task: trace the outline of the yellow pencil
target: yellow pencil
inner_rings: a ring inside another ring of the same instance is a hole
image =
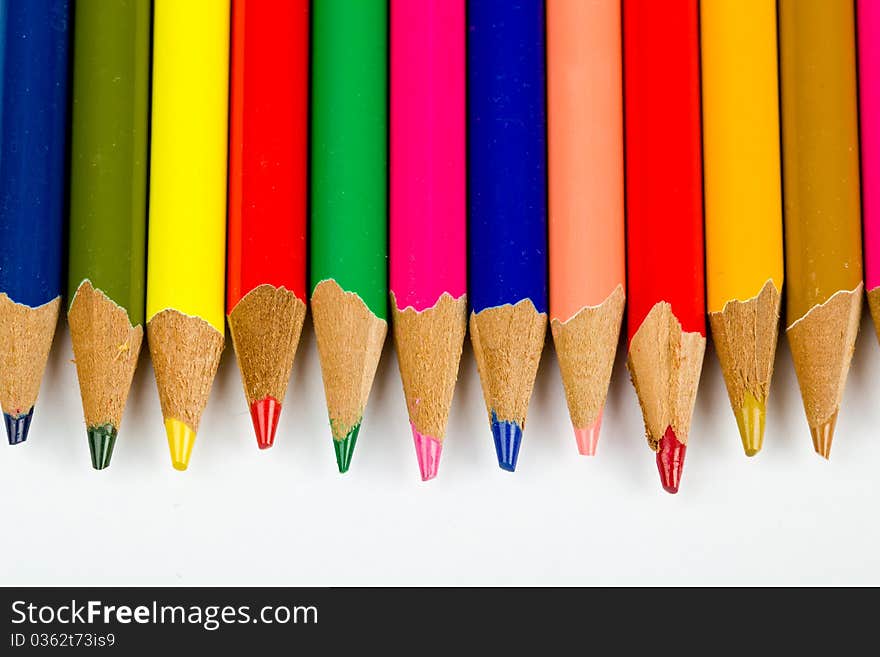
[[[708,311],[714,341],[746,454],[751,457],[762,448],[766,405],[777,341],[783,268],[782,213],[779,138],[779,118],[775,0],[701,0],[702,81]]]
[[[156,0],[154,9],[151,174],[147,290],[147,331],[173,466],[180,471],[186,468],[224,344],[224,311],[229,13],[229,0]]]

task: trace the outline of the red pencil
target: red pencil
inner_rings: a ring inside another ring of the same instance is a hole
[[[705,346],[699,44],[697,0],[658,2],[654,0],[624,0],[625,121],[626,126],[627,225],[629,370],[642,408],[649,447],[656,452],[662,487],[673,494],[678,490]]]
[[[260,449],[272,445],[306,310],[305,267],[309,17],[307,0],[290,0],[286,2],[233,2],[227,291],[227,315],[245,391]]]

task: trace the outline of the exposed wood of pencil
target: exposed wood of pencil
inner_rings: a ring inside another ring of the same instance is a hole
[[[816,441],[818,432],[828,434],[826,427],[833,428],[842,397],[853,353],[861,316],[862,300],[862,283],[853,290],[837,292],[824,303],[813,307],[802,317],[793,322],[786,330],[809,426]],[[830,445],[817,445],[817,451],[821,446],[827,458]]]
[[[562,376],[568,407],[574,428],[586,428],[594,425],[601,414],[606,398],[616,352],[625,302],[623,287],[619,284],[602,303],[596,306],[586,307],[564,322],[554,318],[551,322],[551,330]]]
[[[435,305],[420,312],[410,307],[400,311],[392,292],[393,325],[399,365],[410,420],[418,432],[441,441],[444,437],[455,386],[458,377],[459,365],[467,324],[467,304],[465,294],[456,299],[446,292],[442,294]]]
[[[253,289],[238,302],[229,314],[228,321],[244,389],[248,404],[270,397],[283,402],[290,376],[306,312],[306,306],[295,294],[283,287],[279,288],[266,284]]]
[[[387,323],[373,314],[357,294],[346,292],[334,280],[323,280],[315,287],[311,300],[311,306],[332,434],[335,440],[342,440],[360,423],[368,398],[387,332]]]
[[[185,315],[175,310],[168,309],[155,314],[147,325],[148,340],[164,419],[176,419],[197,433],[202,414],[206,405],[224,345],[224,336],[210,324],[201,318]]]
[[[706,343],[706,339],[698,332],[685,332],[668,303],[659,301],[652,308],[632,338],[630,343],[627,365],[642,410],[648,444],[656,452],[667,428],[672,428],[679,442],[686,446],[696,397]]]
[[[127,311],[112,301],[103,291],[94,288],[90,281],[86,280],[78,287],[68,313],[68,320],[86,424],[89,427],[108,425],[119,428],[138,360],[143,338],[143,329],[142,325],[132,326]]]
[[[0,404],[5,413],[16,416],[27,413],[35,404],[55,332],[60,306],[60,296],[36,308],[13,302],[6,293],[0,293]]]
[[[722,311],[709,313],[713,342],[720,362],[730,401],[734,412],[738,414],[742,412],[747,393],[763,406],[766,401],[773,372],[779,327],[780,307],[780,294],[772,280],[768,280],[756,297],[742,301],[733,300],[726,303]]]
[[[507,304],[485,309],[470,316],[471,338],[490,423],[493,411],[499,421],[514,422],[524,428],[529,403],[545,339],[547,319],[546,313],[539,313],[530,299],[525,299],[514,305]]]

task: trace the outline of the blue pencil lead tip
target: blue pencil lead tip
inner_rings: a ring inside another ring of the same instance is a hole
[[[515,471],[519,451],[522,437],[522,430],[518,423],[504,420],[499,420],[493,410],[491,426],[499,466],[504,470],[511,472]]]
[[[3,412],[4,420],[9,444],[14,445],[22,443],[26,441],[33,414],[33,406],[26,414],[13,415]]]

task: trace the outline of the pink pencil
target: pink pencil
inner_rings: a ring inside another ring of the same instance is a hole
[[[858,25],[860,117],[861,123],[861,164],[865,270],[865,278],[869,305],[876,329],[880,336],[880,0],[858,0],[857,9]]]
[[[391,0],[390,284],[394,334],[402,380],[422,479],[427,480],[436,476],[466,328],[465,84],[465,0]]]

